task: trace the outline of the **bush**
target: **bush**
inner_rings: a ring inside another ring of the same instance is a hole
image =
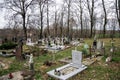
[[[84,55],[87,55],[88,53],[87,49],[83,49],[82,52]]]
[[[18,45],[12,42],[8,42],[3,44],[0,46],[1,51],[2,50],[8,49],[12,49],[16,47]]]
[[[116,62],[120,62],[120,57],[114,57],[113,56],[112,61]]]

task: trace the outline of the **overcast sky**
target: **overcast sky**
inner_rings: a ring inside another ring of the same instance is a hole
[[[5,23],[4,16],[5,13],[3,9],[2,12],[0,9],[0,28],[3,28]],[[0,3],[4,1],[2,0],[0,0]]]
[[[0,9],[0,30],[2,27],[3,29],[6,23],[4,19],[5,10],[3,10],[1,11]],[[59,4],[63,1],[61,0],[56,0],[56,3]],[[2,0],[0,0],[0,3],[4,1]]]
[[[2,12],[0,9],[0,28],[3,28],[5,26],[6,22],[4,19],[5,11],[6,10],[2,10]],[[61,4],[63,0],[56,0],[57,5],[58,4]],[[0,0],[0,3],[4,1],[2,0]],[[114,1],[112,0],[105,0],[108,1]],[[107,6],[109,6],[108,4]]]

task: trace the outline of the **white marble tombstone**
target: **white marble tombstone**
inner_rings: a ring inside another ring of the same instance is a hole
[[[98,41],[97,45],[97,49],[100,50],[102,46],[101,41]]]
[[[72,64],[73,62],[72,66],[77,67],[77,68],[82,67],[82,52],[74,50],[72,50]]]

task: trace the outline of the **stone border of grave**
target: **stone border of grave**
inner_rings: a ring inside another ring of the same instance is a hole
[[[14,57],[15,55],[16,54],[10,53],[6,53],[0,52],[0,56],[5,57]]]

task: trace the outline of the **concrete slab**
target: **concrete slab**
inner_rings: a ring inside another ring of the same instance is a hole
[[[87,68],[87,66],[83,65],[82,66],[82,67],[77,68],[73,70],[69,73],[65,75],[61,74],[62,75],[55,75],[54,71],[56,70],[52,70],[46,73],[48,74],[48,75],[57,79],[64,80],[66,80],[75,75],[81,72]],[[72,67],[73,63],[69,63],[71,64],[68,64],[56,69],[57,70],[61,71],[66,68],[68,67]]]

